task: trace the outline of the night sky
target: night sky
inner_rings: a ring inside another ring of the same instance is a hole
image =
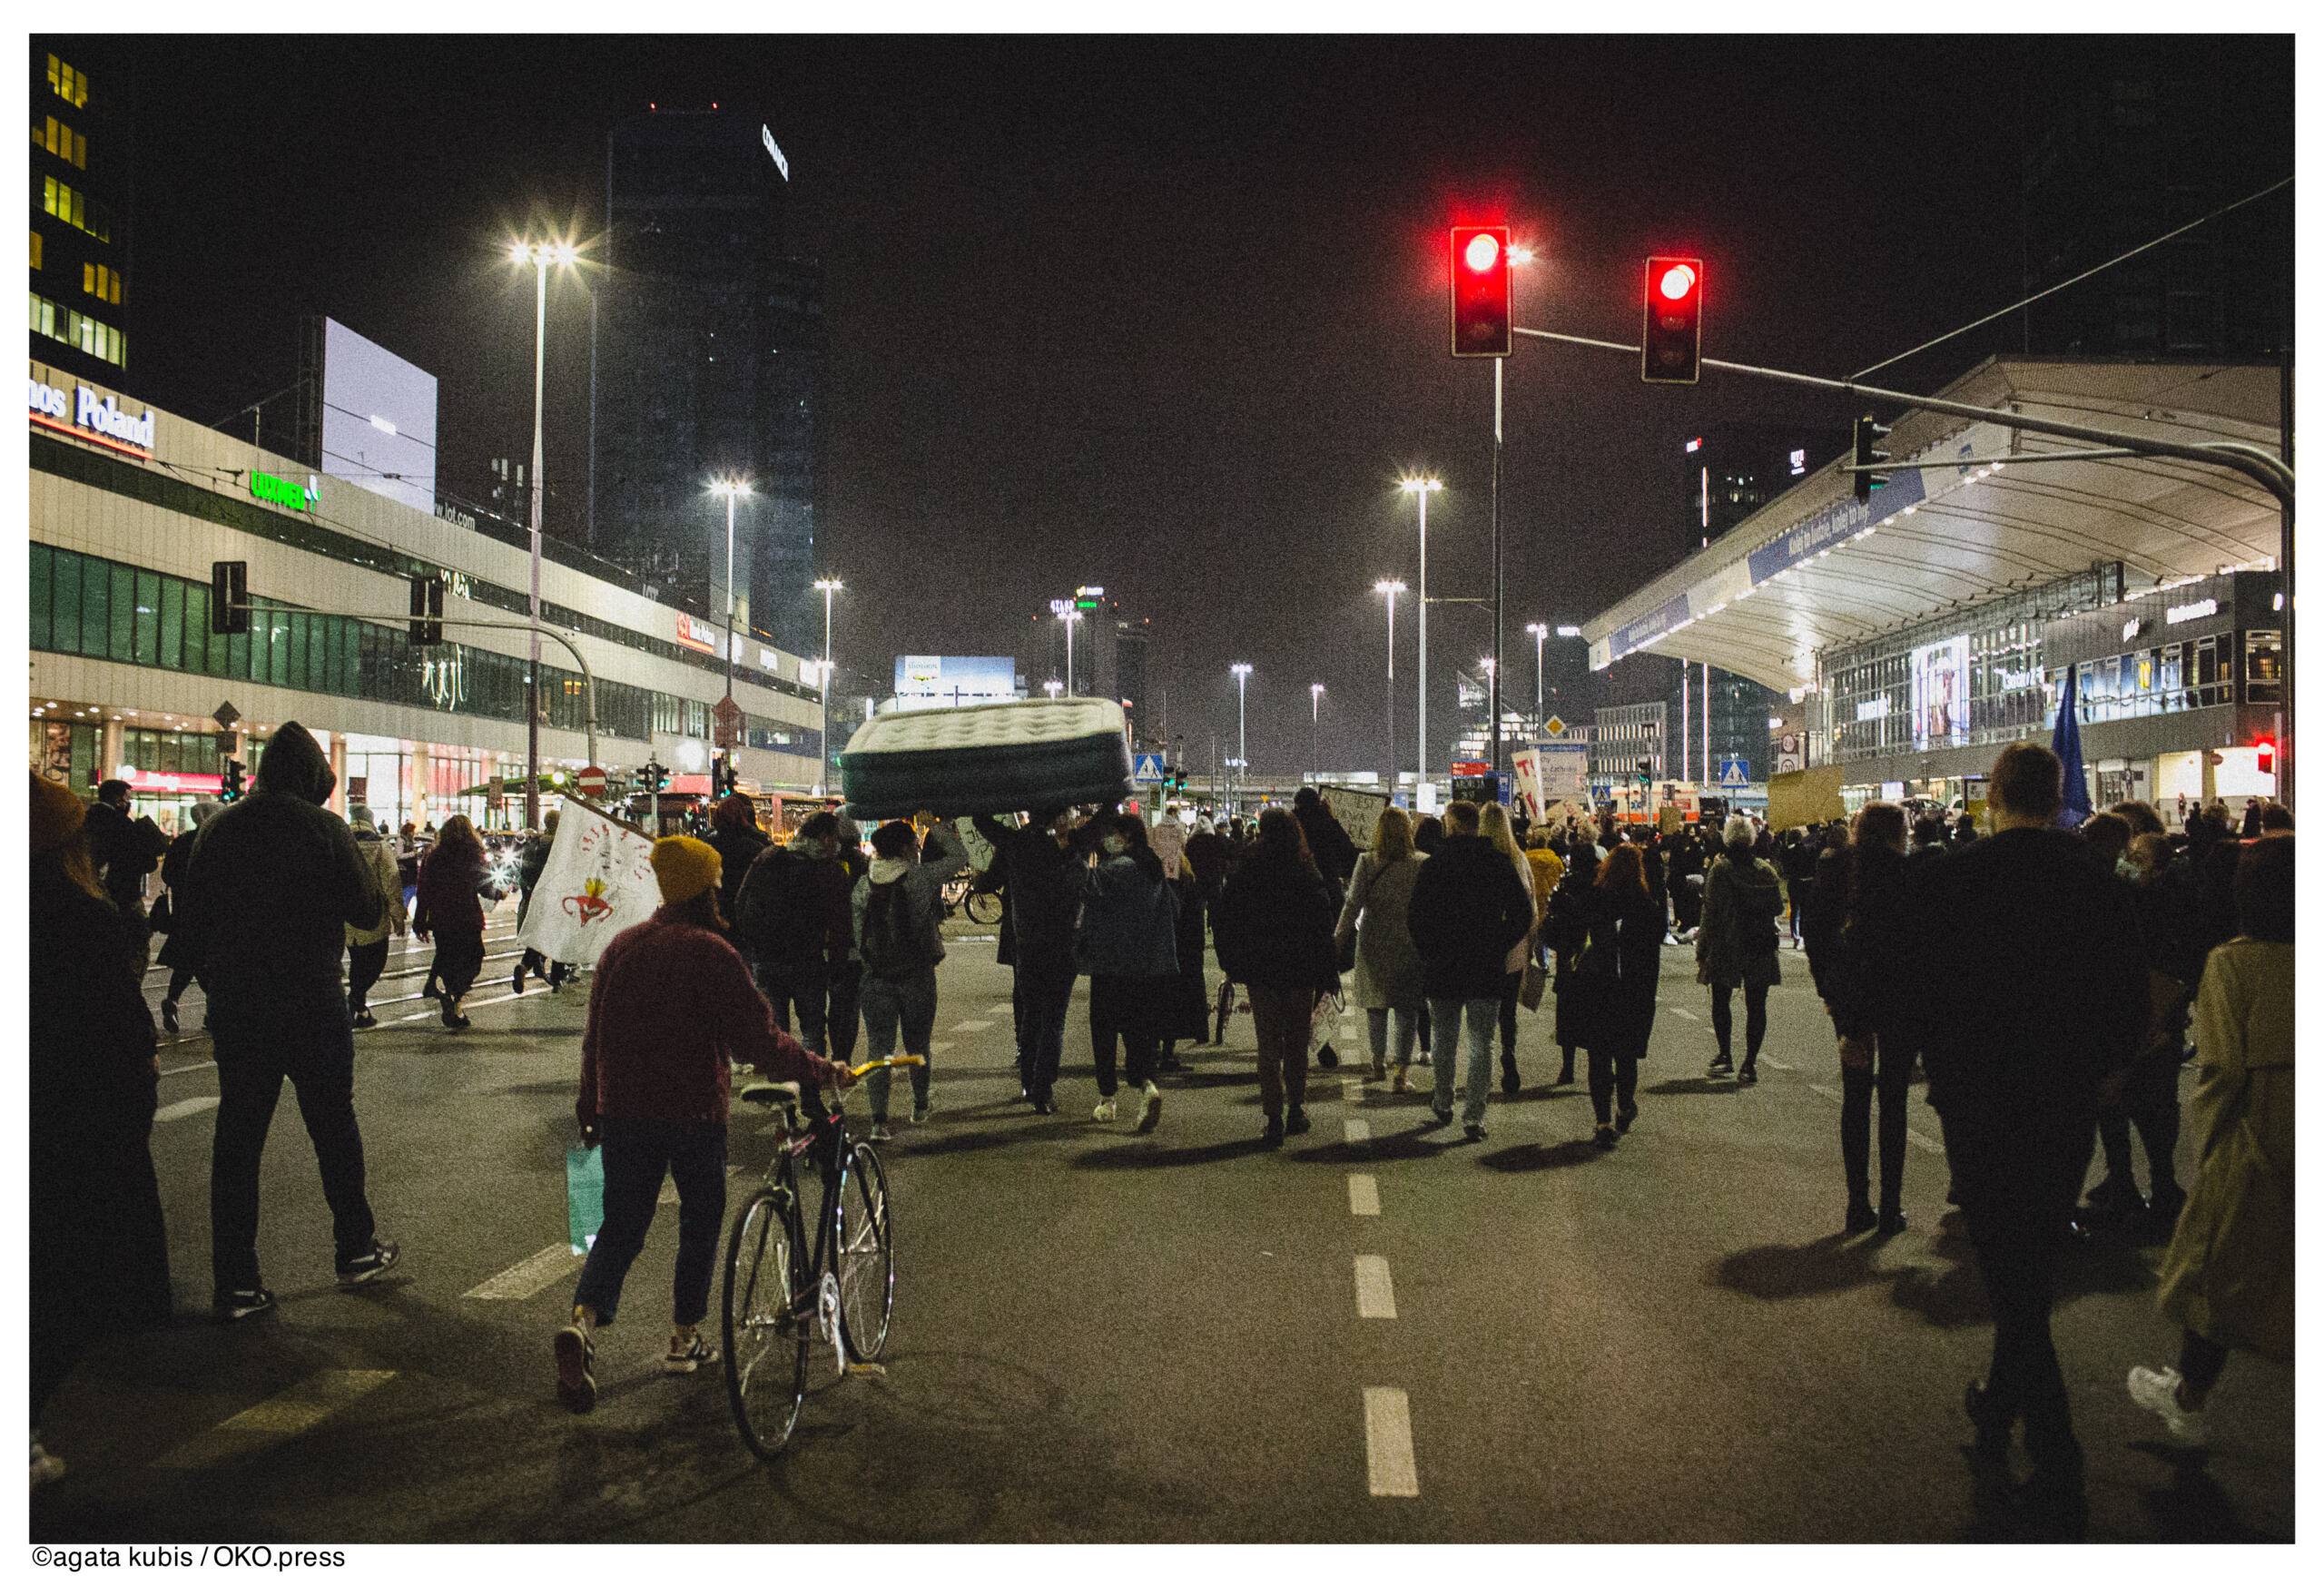
[[[529,222],[591,236],[601,222],[606,127],[648,103],[740,105],[771,124],[793,163],[799,251],[827,269],[823,557],[848,581],[838,632],[843,663],[883,671],[896,652],[1014,653],[1025,617],[1080,582],[1102,583],[1156,628],[1154,684],[1197,768],[1233,744],[1232,659],[1250,660],[1254,764],[1275,772],[1306,764],[1308,684],[1325,683],[1326,767],[1380,764],[1385,641],[1375,578],[1415,570],[1412,509],[1395,478],[1425,467],[1446,480],[1431,510],[1432,591],[1485,595],[1491,370],[1446,355],[1443,227],[1505,217],[1544,258],[1519,280],[1519,322],[1630,340],[1637,334],[1640,259],[1657,251],[1705,256],[1708,353],[1843,375],[2019,295],[2014,104],[2072,61],[2056,44],[1976,39],[364,39],[146,40],[141,53],[132,392],[202,420],[291,382],[300,316],[326,312],[439,377],[439,470],[471,493],[487,458],[529,447],[530,283],[500,259],[503,239]],[[1715,420],[1758,416],[1844,425],[1849,409],[1716,379],[1693,390],[1641,387],[1634,360],[1521,341],[1510,363],[1504,513],[1512,669],[1523,660],[1523,623],[1592,616],[1679,557],[1683,439]],[[551,286],[547,523],[578,536],[586,460],[586,296]],[[1483,608],[1433,612],[1432,734],[1449,728],[1452,665],[1490,649]],[[1894,371],[1924,389],[2007,342],[1999,330]],[[1410,762],[1410,601],[1399,615],[1399,744]]]

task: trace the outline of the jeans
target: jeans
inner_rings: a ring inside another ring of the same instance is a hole
[[[1098,1085],[1101,1099],[1111,1099],[1117,1092],[1116,1044],[1118,1039],[1124,1053],[1123,1072],[1131,1086],[1141,1086],[1152,1079],[1158,1052],[1155,1024],[1165,979],[1113,975],[1093,975],[1090,980],[1089,1022]]]
[[[826,1003],[832,972],[820,960],[805,965],[761,960],[751,964],[755,984],[771,1003],[777,1026],[786,1032],[793,1031],[793,1007],[796,1010],[796,1035],[808,1050],[824,1055],[827,1033]]]
[[[1031,1099],[1046,1105],[1052,1099],[1076,974],[1070,960],[1048,963],[1029,962],[1020,958],[1015,969],[1012,1003],[1021,1086]]]
[[[1463,1017],[1467,1026],[1466,1094],[1462,1115],[1464,1125],[1482,1124],[1492,1075],[1494,1026],[1498,1010],[1498,998],[1488,996],[1470,999],[1432,998],[1428,1003],[1433,1032],[1434,1086],[1432,1097],[1433,1110],[1441,1120],[1450,1120],[1452,1114],[1453,1069]]]
[[[1913,1056],[1893,1051],[1886,1040],[1875,1040],[1873,1066],[1866,1068],[1842,1067],[1841,1145],[1849,1199],[1853,1203],[1868,1203],[1872,1109],[1876,1092],[1879,1106],[1880,1206],[1885,1211],[1899,1208],[1906,1145],[1906,1108],[1913,1069]]]
[[[1592,1048],[1588,1050],[1588,1076],[1590,1094],[1596,1120],[1600,1126],[1612,1123],[1616,1109],[1635,1110],[1638,1057],[1633,1053]]]
[[[435,961],[432,973],[439,980],[441,991],[447,1000],[456,1001],[472,989],[484,960],[484,944],[482,931],[438,929],[436,932]]]
[[[1396,1065],[1401,1068],[1410,1066],[1418,1035],[1420,1015],[1417,1010],[1399,1007],[1393,1009],[1367,1009],[1367,1021],[1373,1066],[1376,1073],[1384,1071],[1391,1018],[1393,1012],[1396,1051]]]
[[[341,1264],[369,1250],[376,1225],[366,1197],[364,1151],[352,1101],[354,1051],[350,1014],[334,984],[329,998],[295,1004],[276,1002],[261,1014],[233,1000],[212,997],[207,1021],[213,1043],[220,1088],[212,1163],[212,1273],[217,1290],[243,1290],[261,1286],[256,1249],[261,1157],[284,1078],[290,1079],[314,1150],[331,1215],[336,1255]]]
[[[1746,1044],[1745,1067],[1754,1066],[1767,1033],[1768,985],[1744,981],[1742,986],[1746,1006]],[[1732,999],[1734,986],[1714,984],[1711,989],[1712,1023],[1719,1049],[1718,1060],[1730,1060],[1733,1029]]]
[[[926,1062],[938,1001],[935,968],[930,967],[896,980],[867,975],[862,983],[862,1005],[868,1060],[881,1060],[893,1054],[900,1028],[904,1053],[922,1057],[923,1062],[909,1069],[915,1109],[924,1108],[929,1100],[931,1069]],[[888,1114],[892,1072],[883,1068],[872,1073],[866,1080],[873,1120],[883,1121]]]
[[[1285,1107],[1304,1108],[1306,1083],[1307,1054],[1316,996],[1315,988],[1248,986],[1258,1050],[1257,1057],[1263,1112],[1271,1120],[1283,1117]]]
[[[679,1245],[674,1278],[673,1323],[690,1327],[706,1318],[726,1195],[726,1129],[724,1124],[606,1116],[600,1126],[604,1177],[604,1222],[584,1265],[572,1301],[595,1312],[600,1326],[614,1323],[623,1286],[655,1217],[665,1174],[675,1178],[679,1198]]]
[[[374,942],[351,945],[349,949],[349,1004],[351,1011],[359,1013],[367,1010],[369,991],[381,977],[390,944],[386,937]]]

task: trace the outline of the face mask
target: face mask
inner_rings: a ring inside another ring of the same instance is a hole
[[[1118,835],[1108,835],[1101,842],[1104,852],[1110,856],[1118,856],[1125,853],[1128,845],[1127,840]]]

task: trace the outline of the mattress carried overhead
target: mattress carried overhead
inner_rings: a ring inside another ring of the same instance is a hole
[[[858,729],[839,757],[848,813],[862,821],[897,817],[928,810],[949,815],[1005,813],[1056,803],[1115,803],[1132,792],[1123,712],[1116,703],[1099,698],[1068,698],[891,713],[873,718]]]

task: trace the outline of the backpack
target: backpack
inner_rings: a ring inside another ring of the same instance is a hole
[[[737,899],[736,928],[756,956],[774,962],[799,963],[821,960],[824,947],[826,918],[816,894],[811,859],[788,849],[774,849],[760,856],[747,874]]]
[[[931,944],[930,930],[919,922],[905,882],[901,880],[870,884],[862,928],[862,950],[864,965],[872,975],[890,981],[901,980],[934,966],[939,957]]]

